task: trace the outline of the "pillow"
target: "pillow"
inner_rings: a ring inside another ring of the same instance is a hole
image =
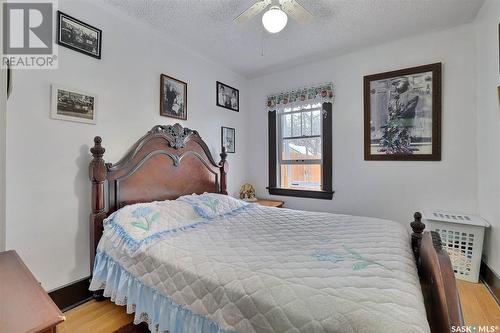
[[[185,202],[172,200],[167,200],[159,202],[143,203],[134,204],[125,206],[113,213],[108,218],[104,220],[104,233],[116,248],[124,246],[130,255],[133,256],[144,249],[155,240],[163,238],[181,231],[190,230],[201,224],[207,223],[200,218],[191,205]]]
[[[212,193],[204,193],[200,195],[195,194],[191,195],[186,195],[178,198],[177,200],[185,202],[191,205],[197,214],[201,217],[210,219],[227,215],[241,210],[246,207],[251,206],[248,203],[234,198],[227,195]]]

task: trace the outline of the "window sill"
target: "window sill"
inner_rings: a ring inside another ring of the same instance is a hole
[[[272,187],[266,187],[271,195],[290,196],[295,197],[312,198],[319,199],[332,200],[334,191],[326,191],[322,190],[320,191],[308,190],[304,190],[288,189]]]

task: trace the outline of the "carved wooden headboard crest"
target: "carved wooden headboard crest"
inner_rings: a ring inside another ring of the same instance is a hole
[[[220,155],[220,162],[216,162],[212,156],[208,147],[197,131],[176,125],[159,125],[155,126],[137,141],[117,163],[105,163],[103,157],[105,152],[101,137],[94,137],[94,145],[90,150],[93,157],[89,170],[92,187],[91,195],[90,236],[91,266],[94,260],[96,248],[103,231],[103,220],[113,212],[122,207],[129,204],[173,199],[186,194],[209,192],[227,194],[226,187],[226,174],[228,170],[227,157],[224,147]]]

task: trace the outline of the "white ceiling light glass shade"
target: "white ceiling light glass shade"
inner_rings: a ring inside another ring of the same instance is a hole
[[[262,23],[264,27],[268,32],[273,33],[277,33],[284,29],[287,24],[288,19],[287,14],[283,11],[277,6],[272,6],[262,17]]]

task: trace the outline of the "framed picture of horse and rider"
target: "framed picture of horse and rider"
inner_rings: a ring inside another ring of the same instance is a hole
[[[365,76],[364,81],[364,160],[435,161],[441,161],[441,63],[432,64]]]

